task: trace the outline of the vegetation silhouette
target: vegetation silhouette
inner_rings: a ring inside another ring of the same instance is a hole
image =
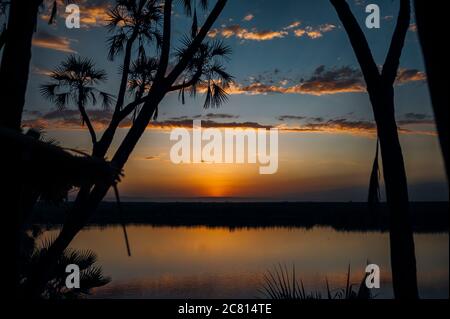
[[[440,143],[447,175],[447,182],[450,182],[449,145],[449,130],[448,125],[450,103],[449,98],[448,89],[450,85],[446,71],[449,65],[446,47],[446,42],[441,40],[436,34],[436,30],[446,30],[447,26],[447,19],[446,10],[439,10],[439,8],[424,1],[414,0],[415,13],[418,33],[423,53],[429,89]]]
[[[217,106],[226,101],[225,89],[231,77],[221,67],[220,60],[231,51],[220,42],[215,42],[210,45],[203,43],[208,32],[221,13],[228,0],[218,0],[210,12],[201,28],[192,28],[189,35],[185,36],[177,53],[174,67],[168,70],[171,47],[171,38],[172,30],[171,21],[173,0],[166,0],[163,7],[162,38],[157,70],[146,95],[124,106],[115,109],[111,123],[104,133],[113,136],[116,128],[120,122],[132,113],[137,106],[142,104],[139,113],[124,139],[112,157],[111,164],[118,170],[122,169],[151,119],[157,114],[157,109],[159,104],[169,92],[182,90],[189,88],[194,95],[199,84],[206,84],[206,99],[205,106]],[[77,233],[82,229],[96,209],[110,188],[117,182],[113,179],[107,180],[81,188],[59,235],[35,268],[25,290],[26,296],[35,296],[40,294],[58,257],[68,246]],[[143,0],[137,1],[117,1],[117,6],[124,7],[128,10],[140,4],[154,2]],[[196,5],[197,1],[183,0],[183,5],[187,14],[192,16],[192,7]],[[110,148],[94,148],[94,156],[100,157]],[[201,0],[199,5],[206,10],[209,1]],[[193,26],[197,25],[196,9],[194,9]],[[142,49],[138,54],[142,57]],[[212,57],[216,61],[209,61]]]
[[[292,266],[292,271],[289,271],[286,265],[279,264],[268,271],[263,275],[264,281],[261,288],[259,289],[261,294],[267,299],[284,300],[302,300],[323,299],[321,292],[308,292],[306,291],[302,280],[296,277],[295,265]],[[331,289],[327,278],[326,281],[326,285],[327,299],[344,299],[349,300],[356,299],[365,300],[374,298],[371,292],[366,286],[365,281],[367,274],[362,280],[357,290],[353,289],[355,285],[350,282],[350,264],[348,268],[345,288]]]
[[[257,203],[253,202],[203,203],[199,202],[183,203],[152,203],[122,202],[122,206],[127,215],[122,216],[114,213],[116,209],[116,204],[112,202],[102,202],[93,216],[89,220],[88,225],[94,227],[104,227],[120,225],[124,223],[135,225],[151,225],[157,227],[196,227],[227,228],[231,230],[245,228],[272,228],[277,227],[296,228],[330,227],[339,231],[359,231],[364,232],[371,231],[384,232],[389,230],[389,214],[385,203],[380,203],[376,214],[372,213],[370,206],[366,203],[339,203],[265,202]],[[448,232],[449,227],[448,214],[448,202],[412,202],[411,207],[411,222],[416,233],[425,233]],[[35,207],[33,223],[45,225],[50,228],[59,228],[64,221],[65,211],[70,209],[71,202],[62,206],[40,204]]]
[[[395,117],[394,96],[394,90],[393,86],[397,76],[401,54],[405,39],[410,23],[410,0],[401,0],[399,13],[396,26],[385,62],[380,73],[375,62],[364,34],[345,0],[330,0],[336,11],[347,33],[363,73],[374,114],[380,144],[387,201],[390,213],[390,236],[391,260],[393,279],[393,285],[395,298],[418,299],[418,294],[414,240],[410,220],[407,180]]]
[[[96,264],[97,258],[96,254],[90,250],[81,250],[67,249],[58,258],[57,266],[53,268],[52,274],[50,276],[40,297],[46,299],[76,299],[83,298],[91,294],[93,288],[101,287],[109,283],[111,279],[103,275],[102,268]],[[23,246],[21,252],[20,283],[20,287],[24,287],[33,268],[46,253],[52,242],[51,240],[46,240],[39,244],[39,237],[42,232],[41,228],[33,227],[32,231],[24,234]],[[74,264],[78,266],[80,270],[80,288],[67,289],[65,281],[67,277],[66,266],[70,264]]]
[[[8,168],[4,177],[4,184],[7,185],[0,193],[3,198],[10,203],[10,214],[6,216],[8,227],[6,237],[12,240],[13,244],[8,246],[5,252],[7,259],[12,261],[6,264],[13,276],[8,276],[5,284],[13,297],[17,295],[18,279],[18,260],[20,247],[22,223],[27,214],[27,210],[33,205],[37,192],[29,187],[35,180],[30,183],[30,176],[25,174],[25,168],[32,168],[39,169],[39,162],[30,158],[30,152],[34,155],[39,154],[53,159],[59,168],[67,166],[78,161],[68,157],[66,152],[55,151],[55,148],[50,149],[44,144],[33,138],[26,138],[22,137],[21,123],[30,68],[32,38],[37,29],[37,17],[41,8],[45,7],[44,0],[30,0],[25,3],[19,0],[0,0],[0,18],[5,21],[0,34],[0,49],[2,54],[0,68],[0,94],[2,98],[2,103],[0,109],[0,137],[4,146],[8,149],[8,156],[1,158],[1,165]],[[61,170],[46,170],[48,183],[54,179]],[[49,23],[54,23],[58,1],[53,1]],[[43,184],[50,184],[45,182],[38,186],[42,189]],[[30,167],[26,167],[28,163],[34,163]],[[66,4],[74,1],[66,0]],[[16,144],[16,140],[21,142]]]
[[[111,105],[113,101],[113,97],[109,94],[99,90],[93,86],[108,79],[105,70],[96,70],[91,59],[70,55],[60,66],[51,73],[50,78],[54,81],[41,86],[41,94],[56,105],[59,110],[65,109],[72,100],[76,105],[81,115],[82,125],[86,124],[90,134],[93,145],[97,144],[97,138],[95,130],[89,118],[86,108],[89,101],[94,107],[97,103],[97,98],[101,98],[103,108],[108,109]]]
[[[3,51],[0,67],[0,96],[2,96],[2,106],[0,109],[0,126],[20,131],[21,126],[21,122],[29,73],[29,69],[31,58],[31,51],[33,35],[37,29],[37,20],[40,9],[45,5],[44,0],[30,0],[25,4],[20,0],[2,0],[0,3],[0,11],[7,15],[7,24],[3,28],[0,38],[0,47]],[[52,3],[52,12],[49,19],[49,23],[53,23],[56,12],[57,0]],[[74,1],[67,0],[66,3]]]

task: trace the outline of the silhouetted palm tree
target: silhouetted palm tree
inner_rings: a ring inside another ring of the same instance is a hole
[[[441,10],[435,5],[422,1],[414,0],[417,28],[424,58],[428,82],[436,124],[447,175],[447,181],[450,182],[449,143],[449,106],[450,104],[448,90],[450,86],[447,72],[448,66],[447,41],[443,41],[440,37],[436,36],[436,30],[444,30],[448,27],[447,20],[447,10]]]
[[[394,90],[393,86],[398,73],[399,61],[410,21],[410,5],[409,0],[401,0],[398,19],[386,60],[380,73],[371,53],[370,49],[363,32],[345,0],[331,0],[348,35],[363,73],[377,126],[382,158],[383,169],[387,201],[390,213],[390,237],[391,259],[394,293],[396,298],[418,298],[418,294],[414,242],[409,212],[409,205],[407,181],[402,152],[399,140],[395,117],[394,100]]]
[[[103,275],[101,266],[96,265],[97,257],[93,251],[89,250],[81,250],[67,249],[59,256],[57,264],[49,278],[42,293],[39,297],[47,299],[77,299],[91,294],[93,288],[101,287],[109,283],[111,279]],[[32,231],[28,234],[24,234],[21,256],[20,273],[20,285],[23,286],[26,282],[33,268],[46,253],[52,242],[51,240],[45,240],[39,245],[38,240],[41,233],[40,229],[33,227]],[[78,266],[80,270],[80,288],[76,288],[70,289],[66,287],[65,281],[67,277],[66,268],[70,264],[74,264]]]
[[[93,150],[93,155],[100,157],[104,157],[111,144],[116,131],[120,123],[126,116],[121,110],[124,104],[131,62],[133,55],[133,48],[137,43],[137,50],[139,58],[146,58],[146,51],[145,47],[154,44],[159,47],[162,41],[159,29],[162,13],[162,6],[160,1],[152,0],[116,0],[116,4],[108,13],[109,18],[107,26],[109,32],[114,34],[108,38],[109,53],[108,58],[113,61],[120,53],[124,53],[123,64],[121,70],[121,77],[117,99],[111,122],[96,145]]]
[[[68,106],[72,102],[76,105],[81,115],[82,125],[86,124],[90,133],[93,145],[97,143],[96,133],[87,113],[86,108],[89,102],[95,106],[97,103],[97,98],[101,98],[103,108],[109,108],[112,103],[112,96],[105,92],[101,91],[93,86],[107,80],[106,71],[95,69],[94,63],[89,59],[71,55],[56,69],[51,73],[50,78],[54,80],[52,83],[48,83],[41,86],[41,94],[52,102],[61,110]]]
[[[137,106],[142,105],[134,123],[112,158],[112,165],[120,171],[124,166],[150,121],[154,116],[159,104],[163,100],[167,93],[188,88],[199,81],[202,77],[209,80],[210,85],[214,84],[216,88],[208,94],[208,87],[206,97],[211,100],[206,106],[212,105],[216,106],[225,100],[222,87],[227,85],[224,78],[213,83],[210,74],[203,74],[204,68],[197,68],[196,78],[189,78],[191,66],[196,57],[202,50],[202,45],[209,31],[225,7],[227,0],[218,0],[206,19],[201,28],[194,28],[197,23],[196,14],[193,19],[193,26],[190,31],[192,39],[181,48],[172,68],[168,68],[171,54],[172,16],[172,0],[166,0],[164,3],[161,47],[159,51],[158,66],[150,88],[145,96],[115,110],[110,124],[106,131],[114,137],[115,129],[120,122],[131,114]],[[66,249],[74,237],[84,226],[110,188],[116,181],[112,179],[81,187],[73,206],[58,237],[35,268],[26,288],[27,294],[32,296],[41,293],[52,269],[57,261],[58,256]],[[187,12],[193,1],[183,0]],[[201,6],[205,9],[208,1],[200,0]],[[106,152],[110,146],[101,151]],[[217,68],[215,73],[221,73]]]

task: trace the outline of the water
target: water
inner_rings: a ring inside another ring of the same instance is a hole
[[[331,288],[344,288],[347,275],[347,266],[351,264],[351,283],[358,284],[362,281],[366,262],[378,264],[381,269],[381,288],[374,291],[378,298],[389,298],[393,297],[389,257],[389,237],[387,233],[373,232],[340,232],[330,228],[287,228],[231,229],[226,228],[127,226],[132,256],[127,255],[121,227],[91,228],[83,230],[74,241],[71,247],[79,249],[89,248],[97,253],[105,275],[112,277],[111,283],[94,291],[92,298],[260,298],[265,297],[258,291],[262,286],[264,273],[280,263],[290,268],[295,264],[296,276],[301,278],[307,291],[314,292],[319,291],[325,296],[325,279],[329,281]],[[419,289],[421,298],[448,298],[449,250],[449,238],[446,234],[415,234]],[[44,236],[55,236],[57,231],[47,231]]]

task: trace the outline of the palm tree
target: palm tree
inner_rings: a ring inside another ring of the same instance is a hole
[[[84,297],[91,294],[93,288],[101,287],[109,283],[111,279],[103,275],[101,266],[96,265],[97,261],[97,256],[92,250],[83,250],[67,249],[59,256],[57,264],[49,278],[42,293],[39,297],[46,299],[76,299]],[[22,242],[21,260],[19,274],[20,272],[20,286],[24,286],[33,268],[46,253],[52,243],[52,240],[44,240],[41,244],[37,244],[42,231],[38,227],[33,227],[31,232],[23,234],[24,238]],[[67,275],[65,269],[68,264],[75,264],[79,266],[80,272],[80,288],[76,289],[70,289],[66,287],[65,282]]]
[[[93,105],[97,105],[97,98],[101,98],[103,108],[109,108],[112,103],[112,96],[105,92],[101,91],[93,86],[107,80],[106,71],[95,69],[94,63],[89,59],[79,57],[71,54],[64,62],[51,73],[50,78],[54,81],[41,86],[41,94],[55,104],[59,110],[64,109],[71,101],[77,106],[81,115],[82,125],[86,124],[90,133],[93,145],[96,145],[97,139],[95,130],[86,111],[86,106],[90,101]]]
[[[134,96],[135,100],[141,99],[144,95],[148,93],[155,78],[158,66],[158,61],[154,58],[148,58],[145,56],[139,56],[136,61],[133,61],[130,67],[128,83],[128,90],[130,95]],[[135,119],[140,110],[139,105],[134,109],[132,118],[134,123]]]
[[[396,298],[418,298],[415,252],[413,234],[410,220],[407,181],[403,157],[398,135],[395,117],[394,98],[394,90],[393,85],[397,76],[399,61],[410,21],[410,5],[409,0],[401,0],[398,19],[386,60],[380,73],[371,53],[368,43],[363,33],[345,0],[330,0],[336,11],[347,33],[363,73],[372,106],[377,127],[381,152],[387,200],[390,213],[390,237],[391,259],[394,293]]]
[[[158,48],[162,41],[159,29],[161,19],[162,9],[161,2],[156,0],[116,0],[116,4],[108,13],[109,18],[107,26],[109,32],[113,34],[107,41],[109,48],[108,59],[112,61],[120,54],[123,53],[123,64],[121,70],[121,79],[114,112],[110,124],[103,134],[98,143],[93,150],[93,155],[100,157],[104,157],[112,142],[113,138],[121,120],[124,120],[120,113],[124,104],[128,80],[133,53],[133,48],[137,43],[137,50],[139,58],[146,58],[146,47],[154,43]]]
[[[121,171],[152,118],[154,117],[159,104],[169,92],[177,91],[188,88],[202,80],[214,86],[205,92],[210,101],[204,106],[216,106],[225,101],[224,88],[227,84],[225,73],[219,68],[205,68],[211,72],[205,75],[203,66],[209,61],[205,58],[203,59],[204,65],[197,65],[196,71],[190,79],[193,62],[200,56],[204,56],[202,45],[209,31],[225,7],[227,0],[218,0],[208,15],[201,28],[197,28],[196,13],[193,18],[193,26],[190,33],[192,39],[184,44],[169,71],[169,62],[171,54],[171,41],[172,29],[171,24],[173,0],[164,0],[161,48],[157,52],[159,56],[157,70],[151,80],[151,85],[144,96],[115,110],[110,123],[104,134],[108,131],[114,138],[115,129],[122,120],[132,114],[136,107],[142,105],[133,124],[112,158],[111,165]],[[76,235],[84,226],[109,190],[116,182],[115,178],[81,187],[59,235],[35,268],[32,275],[27,283],[26,291],[29,296],[39,295],[43,290],[52,270],[56,265],[58,256],[65,250]],[[192,0],[183,0],[186,10],[190,8]],[[219,74],[223,79],[212,80],[213,74]],[[205,10],[208,1],[200,0],[201,5]],[[220,54],[214,55],[210,52],[215,60]],[[110,145],[101,151],[107,152]]]

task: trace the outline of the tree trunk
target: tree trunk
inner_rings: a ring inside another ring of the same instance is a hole
[[[12,0],[10,5],[9,18],[3,54],[0,69],[0,95],[2,98],[2,106],[0,110],[0,125],[9,128],[19,130],[21,126],[21,121],[25,100],[25,95],[28,81],[29,67],[31,57],[32,37],[36,26],[38,6],[38,1],[31,1],[26,6],[20,0]]]
[[[106,194],[116,180],[113,180],[102,183],[98,183],[90,190],[90,185],[82,189],[83,193],[78,196],[74,206],[58,237],[41,260],[40,260],[25,284],[23,292],[25,296],[34,298],[39,297],[59,256],[63,253],[77,233],[83,228]],[[228,0],[218,0],[215,6],[209,15],[200,31],[192,43],[188,51],[167,78],[163,78],[155,82],[136,120],[115,154],[111,163],[116,169],[121,170],[124,166],[147,126],[159,104],[180,74],[185,68],[206,36],[208,31],[221,13],[227,1]],[[170,22],[171,2],[170,0],[165,3],[167,9],[165,11],[164,30],[170,32],[170,27],[166,27]],[[111,143],[116,126],[112,126],[104,143]],[[163,48],[161,55],[170,54],[169,50],[165,53]],[[165,38],[170,40],[170,34],[165,34]],[[101,148],[97,151],[101,155]]]
[[[409,205],[406,173],[395,119],[394,96],[394,84],[397,74],[402,50],[410,21],[410,5],[409,0],[401,0],[399,14],[389,50],[381,74],[375,62],[364,34],[345,0],[330,0],[336,11],[348,35],[354,51],[363,73],[372,106],[377,128],[380,144],[387,200],[390,217],[390,238],[392,277],[395,299],[418,299],[416,265],[413,235],[409,211]]]
[[[373,101],[373,106],[379,135],[384,179],[388,206],[390,214],[390,248],[392,275],[394,294],[397,299],[418,299],[418,294],[415,252],[413,234],[409,212],[409,205],[407,181],[403,157],[398,134],[394,111],[394,96],[392,87],[389,87],[373,94],[378,96]]]
[[[447,12],[439,9],[423,0],[414,0],[415,12],[419,37],[423,52],[428,82],[438,134],[445,165],[447,177],[447,181],[450,182],[449,172],[450,168],[449,159],[449,131],[448,127],[449,115],[449,107],[450,103],[449,98],[448,89],[450,85],[447,72],[448,64],[447,42],[436,36],[436,30],[445,30],[447,27]]]
[[[29,298],[37,298],[42,292],[55,265],[57,260],[80,230],[84,227],[103,199],[114,182],[114,180],[96,184],[91,191],[91,184],[81,188],[74,203],[74,205],[69,214],[60,233],[43,258],[34,270],[24,288],[23,294]],[[135,125],[131,128],[112,161],[116,168],[122,169],[133,150],[139,140],[156,109],[159,102],[150,104],[146,103],[138,118],[140,125]]]

